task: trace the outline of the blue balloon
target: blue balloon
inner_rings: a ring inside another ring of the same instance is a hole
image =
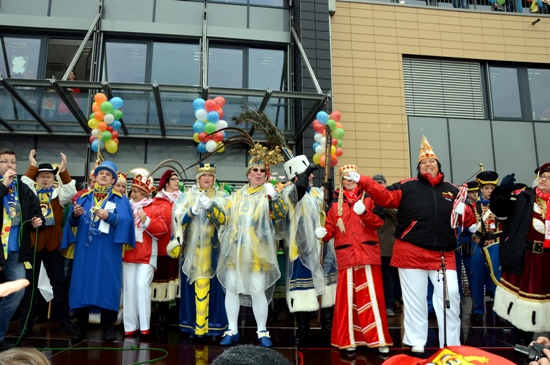
[[[193,131],[197,133],[205,132],[204,131],[205,127],[205,123],[201,121],[196,121],[193,125]]]
[[[314,152],[319,145],[320,147],[320,143],[319,142],[315,142],[312,146],[312,150],[313,148]]]
[[[113,97],[110,101],[113,106],[114,109],[120,109],[123,105],[124,104],[123,100],[119,97]]]
[[[91,148],[93,152],[98,152],[98,141],[97,139],[93,141],[91,145]],[[102,140],[99,148],[102,149],[104,147],[104,143]]]
[[[205,100],[201,98],[198,98],[193,101],[193,106],[195,110],[202,109],[204,108]]]
[[[219,114],[215,111],[209,111],[207,115],[207,120],[213,123],[216,123],[219,119]]]
[[[114,128],[112,129],[114,129],[118,131],[121,128],[122,124],[120,121],[116,120],[110,125]]]
[[[321,111],[317,113],[316,118],[320,123],[325,124],[329,120],[329,116],[326,112],[322,111]]]
[[[206,144],[204,142],[200,142],[197,147],[198,152],[201,153],[207,153]]]

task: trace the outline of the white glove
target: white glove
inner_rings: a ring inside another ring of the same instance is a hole
[[[181,247],[181,246],[176,239],[174,239],[170,241],[170,242],[167,246],[166,251],[167,249],[167,254],[172,258],[178,258],[180,253]]]
[[[477,232],[478,228],[478,225],[476,224],[471,225],[468,229],[469,231],[469,232],[473,234],[473,233]]]
[[[366,210],[366,208],[363,201],[362,200],[358,200],[354,205],[353,208],[354,212],[358,215],[362,215]]]
[[[268,196],[272,199],[276,198],[277,197],[277,193],[275,189],[271,183],[267,183],[263,185],[265,186],[264,187],[267,195]]]
[[[356,172],[352,171],[350,172],[349,172],[347,176],[344,176],[344,179],[356,182],[357,183],[359,182],[360,178],[360,174]]]
[[[201,196],[200,194],[197,200],[198,200],[201,207],[206,210],[210,209],[211,205],[212,207],[212,202],[210,198],[208,198],[205,194],[201,193]]]
[[[319,239],[321,239],[325,237],[327,233],[327,229],[323,227],[317,227],[315,230],[315,236]]]
[[[200,199],[200,195],[195,201],[194,205],[191,208],[191,213],[194,215],[198,215],[201,208]]]
[[[459,215],[463,215],[465,210],[465,204],[461,202],[454,208],[454,212]]]

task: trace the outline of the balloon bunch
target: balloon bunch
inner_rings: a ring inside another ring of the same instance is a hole
[[[327,161],[329,161],[331,166],[336,166],[338,163],[338,157],[343,155],[342,143],[342,139],[345,133],[343,128],[339,121],[341,117],[341,113],[338,111],[334,111],[329,115],[323,111],[317,112],[316,119],[312,124],[315,131],[316,132],[314,136],[315,142],[312,147],[315,152],[313,158],[313,162],[320,165],[322,168],[326,166]],[[330,151],[326,151],[326,126],[329,126],[332,138],[332,144]],[[329,160],[327,160],[327,156],[329,156]]]
[[[108,152],[113,154],[117,152],[119,143],[118,139],[119,135],[118,131],[122,125],[120,121],[123,115],[120,109],[123,105],[123,100],[119,97],[114,97],[108,101],[106,95],[102,93],[97,93],[94,97],[94,102],[92,106],[92,113],[89,118],[88,125],[92,130],[91,135],[89,139],[92,151],[97,152],[104,149]]]
[[[220,153],[226,150],[222,142],[226,136],[225,131],[220,131],[228,126],[228,123],[222,119],[224,115],[222,108],[225,104],[225,98],[218,96],[213,99],[205,100],[199,97],[193,101],[193,105],[195,112],[196,121],[193,125],[194,134],[192,139],[198,144],[197,149],[199,153],[205,153],[215,151]]]

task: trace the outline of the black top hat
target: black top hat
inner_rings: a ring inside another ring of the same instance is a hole
[[[496,172],[490,171],[483,171],[478,174],[476,178],[480,185],[480,186],[484,185],[489,184],[497,185],[498,181],[498,175]]]
[[[479,185],[478,181],[474,181],[476,180],[467,182],[467,191],[470,192],[479,191]]]
[[[38,170],[37,175],[42,172],[49,172],[54,174],[55,176],[59,170],[58,166],[54,169],[52,165],[48,163],[43,163],[38,166]]]

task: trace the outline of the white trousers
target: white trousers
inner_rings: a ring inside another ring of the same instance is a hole
[[[154,273],[154,267],[148,264],[123,263],[123,319],[125,332],[130,332],[138,329],[142,331],[150,329],[151,305],[151,285]]]
[[[411,269],[406,269],[398,268],[401,283],[404,306],[404,326],[405,334],[403,339],[403,343],[411,346],[420,346],[424,347],[427,341],[428,331],[428,306],[427,301],[428,279],[431,281],[434,287],[433,304],[439,328],[439,343],[441,348],[443,348],[444,342],[443,283],[441,271],[435,270]],[[447,346],[460,346],[461,323],[460,316],[460,297],[458,285],[457,274],[455,270],[446,270],[450,307],[446,311]]]

